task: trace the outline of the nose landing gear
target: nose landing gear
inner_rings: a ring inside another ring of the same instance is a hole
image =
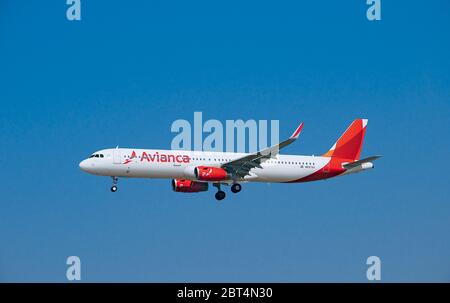
[[[118,188],[117,186],[118,180],[118,178],[116,177],[112,177],[113,181],[112,186],[110,190],[112,191],[110,192],[116,192]]]

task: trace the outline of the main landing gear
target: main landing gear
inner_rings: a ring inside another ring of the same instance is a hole
[[[215,195],[215,197],[218,201],[222,200],[226,197],[226,193],[225,192],[221,190],[221,184],[219,183],[213,183],[213,186],[217,188],[218,190]],[[235,183],[231,186],[231,190],[233,193],[237,193],[241,191],[242,190],[242,186],[240,184],[236,183]]]
[[[242,186],[240,184],[236,183],[235,183],[231,186],[231,190],[233,193],[237,193],[241,191],[242,190]]]
[[[110,192],[116,192],[118,188],[117,186],[118,180],[118,178],[116,177],[112,177],[113,181],[112,186],[110,190],[112,191]]]
[[[219,201],[224,199],[226,195],[224,191],[221,190],[221,184],[219,183],[213,183],[213,187],[214,185],[218,190],[215,195],[215,198]]]
[[[224,199],[226,195],[224,191],[219,190],[215,195],[215,198],[220,201],[221,200],[223,200]]]

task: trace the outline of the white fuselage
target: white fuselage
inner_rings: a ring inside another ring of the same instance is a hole
[[[243,153],[212,152],[190,151],[117,148],[115,149],[107,149],[96,152],[89,158],[80,162],[80,168],[87,172],[97,175],[106,176],[137,178],[153,178],[188,179],[195,180],[193,173],[194,168],[198,166],[207,166],[220,167],[222,164],[247,155]],[[265,182],[291,182],[308,176],[325,167],[330,161],[331,157],[326,157],[287,155],[283,155],[277,154],[277,155],[261,163],[261,168],[256,167],[251,169],[248,175],[240,181]]]

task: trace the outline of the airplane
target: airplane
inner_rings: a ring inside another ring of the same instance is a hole
[[[303,121],[288,139],[280,143],[253,153],[210,152],[206,151],[165,150],[153,149],[117,148],[106,149],[95,152],[86,159],[78,163],[81,170],[95,175],[112,177],[112,183],[111,192],[117,192],[118,177],[133,178],[161,178],[172,179],[171,183],[173,191],[185,193],[194,193],[207,191],[209,183],[218,189],[214,197],[219,201],[224,199],[226,195],[220,185],[229,185],[233,194],[241,191],[242,187],[241,183],[250,182],[265,182],[290,183],[307,182],[328,179],[333,177],[351,174],[374,168],[373,161],[382,156],[373,156],[360,159],[361,150],[368,120],[356,118],[331,148],[324,154],[320,156],[283,155],[278,152],[298,139],[303,127]]]

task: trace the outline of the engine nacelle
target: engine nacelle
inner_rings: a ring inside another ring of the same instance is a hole
[[[198,182],[190,180],[182,179],[173,179],[172,182],[172,187],[173,191],[178,192],[183,192],[187,193],[200,192],[207,191],[208,189],[208,183],[202,182]]]
[[[227,171],[222,168],[216,167],[203,166],[199,166],[194,169],[194,172],[196,179],[203,181],[221,181],[225,180],[230,179],[230,175],[227,172]]]

